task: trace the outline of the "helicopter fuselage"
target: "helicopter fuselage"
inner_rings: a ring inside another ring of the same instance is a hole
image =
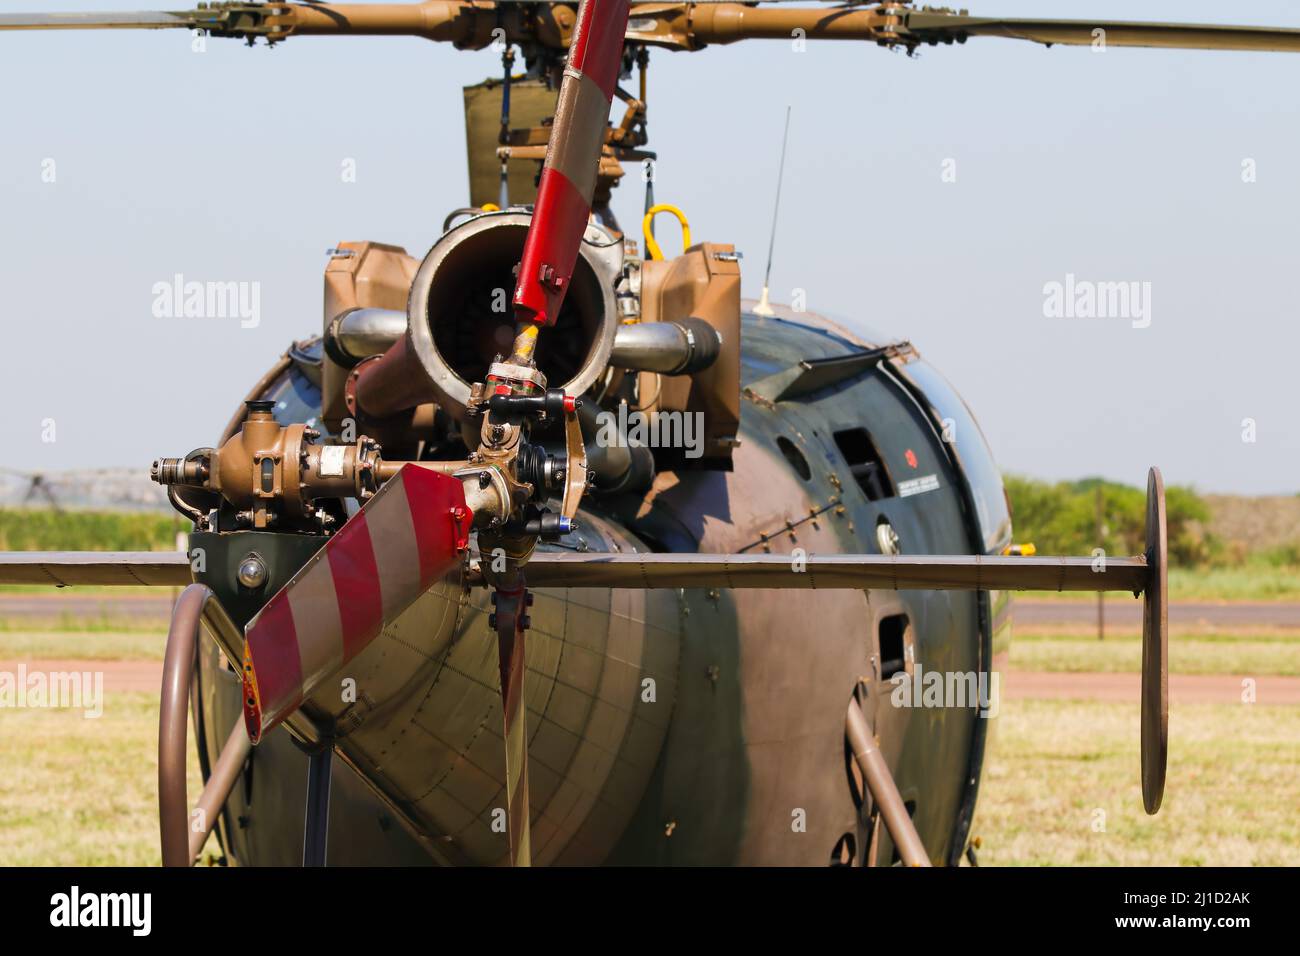
[[[561,864],[764,864],[891,863],[893,848],[845,750],[844,712],[857,694],[932,860],[955,862],[966,846],[994,706],[927,706],[927,696],[893,693],[918,668],[954,686],[976,686],[1006,652],[1011,627],[1006,593],[900,590],[765,591],[718,588],[705,590],[539,589],[531,613],[525,682],[534,862]],[[779,373],[800,363],[861,354],[872,345],[818,316],[781,311],[777,316],[743,315],[741,421],[732,471],[662,471],[648,493],[588,500],[577,532],[553,546],[596,552],[645,551],[789,554],[793,565],[812,553],[998,553],[1011,539],[1005,498],[982,437],[961,400],[909,345],[872,364],[778,390]],[[465,586],[457,573],[430,590],[303,710],[336,744],[329,836],[330,863],[493,864],[507,860],[501,708],[487,592]],[[223,814],[220,831],[226,853],[242,864],[295,864],[302,856],[308,736],[281,728],[261,742]],[[210,643],[201,666],[200,749],[208,766],[240,713],[240,681]],[[293,364],[266,390],[283,424],[319,416],[319,393]]]

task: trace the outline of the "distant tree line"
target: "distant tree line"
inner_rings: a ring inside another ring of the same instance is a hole
[[[160,513],[93,511],[57,511],[47,508],[23,508],[19,509],[0,509],[0,550],[88,550],[123,551],[174,550],[177,531],[189,530],[189,523],[178,521],[179,517]]]
[[[1052,483],[1008,474],[1004,479],[1012,511],[1015,542],[1033,542],[1040,554],[1090,555],[1098,547],[1111,556],[1139,554],[1144,549],[1145,489],[1093,478]],[[166,513],[117,511],[59,511],[37,508],[0,508],[0,550],[172,550],[177,531],[188,530],[188,523]],[[1211,509],[1195,491],[1185,486],[1166,486],[1169,545],[1172,561],[1181,567],[1240,563],[1242,555],[1234,554],[1209,531]],[[1251,555],[1251,560],[1273,566],[1300,567],[1300,544]],[[1102,530],[1098,532],[1097,488],[1101,488]]]
[[[1098,547],[1111,556],[1140,554],[1144,550],[1146,490],[1096,478],[1051,483],[1008,474],[1004,480],[1013,511],[1014,536],[1017,542],[1032,542],[1041,554],[1089,555]],[[1180,566],[1213,564],[1221,549],[1209,532],[1210,509],[1192,489],[1184,486],[1166,486],[1166,506],[1169,550],[1172,562]],[[1097,488],[1101,489],[1101,532],[1098,528]]]

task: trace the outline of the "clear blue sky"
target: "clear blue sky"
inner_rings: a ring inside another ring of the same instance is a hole
[[[976,412],[1003,469],[1051,479],[1096,474],[1140,484],[1148,464],[1161,464],[1168,481],[1211,491],[1295,493],[1300,487],[1296,280],[1300,254],[1300,55],[1046,48],[990,37],[908,58],[863,44],[813,43],[800,55],[778,40],[651,57],[650,144],[661,153],[657,197],[687,210],[695,237],[735,243],[745,254],[745,294],[756,295],[761,281],[784,106],[794,110],[773,285],[777,300],[804,288],[809,305],[914,342],[955,384]],[[294,39],[272,50],[213,39],[196,55],[186,32],[0,33],[0,272],[5,313],[0,466],[40,469],[135,465],[211,442],[241,395],[292,339],[319,332],[324,251],[341,239],[377,239],[424,254],[448,211],[467,200],[460,86],[498,73],[498,58],[407,38]],[[1221,21],[1300,26],[1300,7],[1290,3],[971,1],[972,13]],[[178,272],[190,279],[260,281],[262,323],[154,318],[152,286]],[[1043,286],[1070,273],[1083,280],[1151,282],[1151,322],[1045,318]],[[642,203],[639,182],[627,183],[615,205],[628,226]],[[59,9],[138,9],[148,4],[66,0]],[[42,8],[35,0],[4,1],[0,13]],[[341,164],[354,158],[358,181],[342,182]],[[56,442],[42,442],[42,420],[56,421]],[[55,159],[56,182],[42,182],[43,160]],[[944,160],[956,160],[957,182],[942,181]],[[1255,420],[1256,442],[1241,441],[1245,418]],[[1258,181],[1241,181],[1245,159],[1254,160]]]

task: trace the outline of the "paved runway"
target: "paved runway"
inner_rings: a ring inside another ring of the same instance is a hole
[[[1194,625],[1231,628],[1263,627],[1300,628],[1300,603],[1218,603],[1199,602],[1195,603],[1170,603],[1169,622],[1171,627]],[[1014,603],[1014,621],[1017,626],[1059,626],[1074,625],[1095,627],[1097,618],[1097,601],[1063,601],[1026,598],[1017,598]],[[1105,621],[1107,626],[1141,628],[1142,601],[1138,599],[1125,600],[1110,599],[1105,604]]]

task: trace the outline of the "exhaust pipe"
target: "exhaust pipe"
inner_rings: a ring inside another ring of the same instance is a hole
[[[340,314],[328,326],[324,340],[325,349],[332,359],[342,366],[350,368],[368,357],[386,352],[406,331],[407,317],[404,311],[375,308],[355,308]]]
[[[672,375],[694,374],[711,366],[720,354],[722,343],[720,332],[703,319],[691,317],[682,320],[658,322],[644,322],[619,326],[615,336],[609,364],[618,368]]]
[[[630,445],[625,434],[620,433],[620,441],[614,444],[603,444],[597,440],[602,424],[600,416],[615,414],[601,410],[592,402],[583,402],[577,410],[587,456],[587,467],[594,475],[595,486],[602,493],[634,492],[647,490],[654,481],[655,469],[653,454],[648,447]]]

